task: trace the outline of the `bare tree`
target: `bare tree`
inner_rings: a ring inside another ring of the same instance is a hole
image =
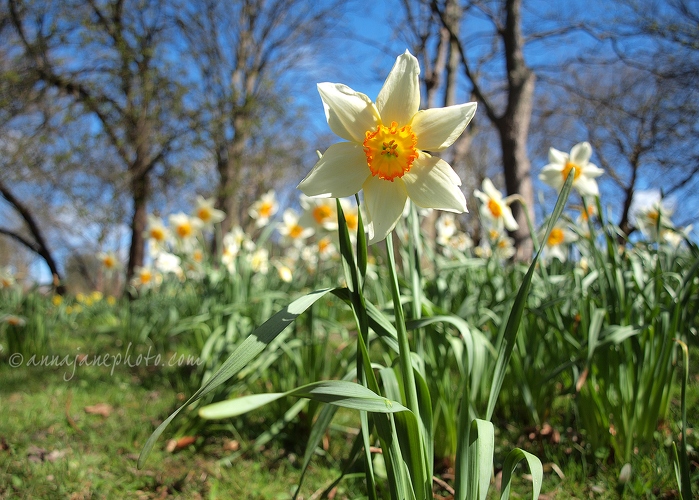
[[[7,0],[10,19],[28,62],[37,80],[69,97],[96,120],[98,131],[107,138],[111,152],[119,161],[122,171],[115,181],[114,189],[129,194],[132,207],[130,251],[126,278],[132,275],[135,267],[144,264],[144,233],[147,220],[147,205],[151,192],[151,177],[158,166],[165,167],[168,156],[181,140],[183,133],[180,120],[173,119],[172,113],[179,108],[180,89],[170,73],[163,48],[168,26],[166,7],[163,1],[87,0],[48,5],[12,0]],[[66,50],[70,51],[70,57],[66,58]]]
[[[228,214],[221,227],[224,232],[240,222],[244,208],[260,190],[285,177],[294,164],[301,165],[301,153],[308,154],[303,145],[303,127],[292,127],[294,116],[289,95],[294,89],[293,78],[298,78],[301,68],[313,66],[323,44],[334,32],[334,28],[348,4],[337,0],[316,3],[305,0],[247,0],[232,3],[220,0],[207,0],[202,2],[187,2],[182,5],[179,23],[188,45],[187,50],[198,73],[197,103],[200,135],[215,164],[219,179],[216,191],[217,206]]]
[[[525,39],[522,32],[522,0],[503,0],[495,2],[477,1],[468,2],[460,7],[464,16],[452,14],[456,7],[450,6],[453,2],[445,0],[432,0],[431,5],[441,24],[449,33],[451,41],[459,56],[461,69],[474,95],[488,119],[495,127],[499,135],[504,176],[508,194],[519,193],[529,206],[533,206],[533,187],[530,172],[530,163],[526,149],[533,104],[536,76],[524,59]],[[457,28],[461,18],[476,14],[491,24],[493,50],[478,58],[472,56],[469,45],[474,39],[462,35]],[[514,205],[513,213],[520,227],[513,235],[518,249],[518,259],[531,258],[532,248],[525,213],[520,205]],[[502,93],[495,93],[487,90],[481,70],[484,65],[491,62],[496,55],[502,57],[505,67]]]

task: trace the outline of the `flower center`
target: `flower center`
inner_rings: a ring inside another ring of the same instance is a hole
[[[259,216],[263,218],[269,218],[271,215],[272,209],[273,207],[272,203],[268,202],[263,202],[260,207],[259,210]]]
[[[555,246],[563,243],[564,239],[564,234],[562,229],[558,228],[553,228],[546,243],[550,246]]]
[[[296,239],[300,237],[302,235],[304,228],[296,223],[289,231],[289,235],[292,239]]]
[[[561,173],[562,173],[564,183],[572,169],[574,172],[573,177],[574,175],[574,181],[578,179],[581,174],[582,169],[576,164],[572,162],[568,161],[563,168]]]
[[[389,128],[380,124],[374,132],[367,131],[365,140],[363,144],[368,166],[373,176],[377,176],[381,179],[391,181],[397,177],[401,177],[410,170],[413,162],[419,156],[416,148],[417,138],[408,124],[399,129],[396,122],[392,122]]]
[[[332,214],[332,210],[329,206],[325,205],[320,205],[313,209],[312,214],[317,223],[320,224],[330,217]]]
[[[658,211],[654,210],[650,210],[647,214],[647,218],[653,223],[657,223],[659,216],[659,215]]]
[[[155,228],[151,228],[150,233],[151,238],[159,242],[164,241],[165,237],[165,233],[163,229],[159,227],[153,227]]]
[[[491,198],[488,202],[488,208],[493,216],[493,217],[498,218],[502,215],[502,208],[500,204],[498,202]]]
[[[197,213],[197,217],[204,222],[208,222],[212,217],[212,213],[210,209],[206,207],[202,207],[201,209],[200,207]]]
[[[176,229],[176,231],[179,237],[183,239],[186,238],[192,234],[192,226],[188,223],[183,223],[179,225],[178,225]]]
[[[142,270],[140,273],[140,280],[142,284],[146,284],[150,282],[152,278],[152,273],[148,270]]]

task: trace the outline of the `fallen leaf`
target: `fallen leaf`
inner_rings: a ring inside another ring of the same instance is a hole
[[[111,405],[104,403],[98,403],[92,406],[86,406],[84,409],[86,413],[91,414],[101,415],[103,417],[108,417],[112,413],[113,409]]]
[[[237,451],[240,447],[240,443],[236,440],[228,440],[224,441],[223,449],[226,451]]]
[[[171,453],[182,449],[192,444],[196,441],[196,436],[184,436],[177,439],[172,439],[168,441],[166,447],[166,451]]]

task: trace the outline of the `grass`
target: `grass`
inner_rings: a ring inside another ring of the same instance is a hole
[[[228,455],[233,435],[252,441],[265,425],[262,414],[252,414],[246,432],[236,434],[224,425],[197,438],[193,444],[173,453],[166,451],[167,439],[162,439],[143,470],[136,469],[136,460],[143,444],[153,430],[183,399],[181,368],[118,366],[111,375],[109,367],[78,367],[73,378],[65,382],[66,367],[28,367],[10,368],[5,357],[0,369],[0,498],[233,498],[274,499],[291,498],[299,476],[302,449],[294,448],[294,440],[277,439],[265,449],[245,452],[230,468],[219,464],[218,460]],[[619,486],[620,467],[608,462],[603,455],[591,456],[582,436],[565,428],[569,406],[560,401],[551,420],[560,437],[558,443],[535,429],[522,429],[514,425],[497,426],[504,432],[495,439],[503,452],[516,445],[535,453],[545,465],[544,498],[551,500],[569,498],[676,498],[677,491],[667,446],[679,419],[678,400],[674,394],[671,409],[672,421],[658,431],[658,449],[652,454],[636,454],[632,461],[633,474],[625,486]],[[347,439],[335,431],[331,436],[331,448],[325,457],[316,457],[304,482],[300,498],[310,498],[338,476],[340,464],[329,458],[347,447]],[[53,351],[73,356],[79,346],[84,353],[87,339],[64,339]],[[340,483],[335,498],[354,498],[359,495],[360,483],[348,480]],[[90,341],[92,354],[118,351],[109,338],[99,337]],[[689,409],[699,406],[699,381],[695,367],[688,401]],[[530,488],[520,469],[513,490],[526,498]],[[105,415],[88,413],[85,409],[100,404],[110,405]],[[350,413],[341,418],[350,427],[354,423]],[[689,443],[697,448],[697,435],[693,434]],[[552,464],[556,464],[565,477],[559,478]],[[438,495],[448,498],[446,490],[439,490]],[[694,349],[691,355],[696,360],[699,350]],[[492,488],[490,498],[498,498]]]
[[[230,453],[231,433],[222,431],[198,437],[194,443],[174,453],[165,450],[167,439],[162,439],[144,469],[138,471],[136,464],[139,452],[152,431],[185,397],[179,390],[177,369],[118,366],[112,375],[110,367],[77,367],[74,377],[67,381],[72,369],[65,367],[9,367],[7,358],[0,358],[0,454],[0,498],[240,498],[265,499],[289,498],[295,489],[300,473],[300,458],[285,451],[278,442],[263,450],[247,452],[230,468],[218,464],[218,460]],[[301,495],[306,498],[332,481],[338,474],[335,464],[316,459],[305,480]],[[53,349],[63,355],[74,356],[82,340],[74,339]],[[118,348],[99,338],[89,354],[118,353]],[[353,498],[347,489],[351,484],[339,489],[337,498]],[[104,415],[89,413],[85,409],[103,404]]]

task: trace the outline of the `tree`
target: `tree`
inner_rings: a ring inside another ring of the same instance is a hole
[[[302,166],[302,155],[309,153],[303,145],[304,127],[300,127],[289,97],[302,65],[313,64],[323,44],[334,32],[333,28],[343,14],[347,3],[336,0],[318,3],[302,0],[247,0],[232,3],[220,0],[208,0],[201,2],[185,2],[180,9],[179,25],[187,43],[186,49],[196,71],[194,100],[197,106],[199,135],[215,164],[218,177],[216,192],[217,206],[227,214],[221,226],[224,233],[240,222],[245,208],[270,184],[287,176],[293,165]]]
[[[488,119],[498,132],[507,194],[520,194],[528,206],[532,208],[534,199],[530,163],[527,151],[527,141],[534,100],[535,74],[525,61],[524,54],[525,39],[522,32],[522,0],[504,0],[495,2],[475,1],[469,2],[457,8],[452,0],[431,0],[432,8],[442,26],[448,31],[453,49],[457,50],[462,71],[474,96]],[[496,48],[475,62],[468,44],[474,40],[460,34],[458,27],[462,19],[475,13],[480,15],[491,24],[492,32],[489,36]],[[513,234],[520,259],[531,258],[532,244],[529,234],[526,215],[522,206],[515,204],[512,212],[520,227]],[[504,64],[503,90],[499,93],[486,90],[482,71],[498,55]],[[458,15],[461,8],[463,15]]]
[[[132,205],[130,250],[127,268],[127,280],[144,260],[144,233],[147,221],[147,204],[151,194],[151,178],[158,167],[167,170],[169,154],[181,144],[184,133],[182,122],[172,115],[180,109],[181,89],[170,71],[164,48],[170,20],[164,1],[111,0],[103,2],[92,0],[67,2],[56,5],[35,4],[18,0],[7,0],[11,21],[24,52],[24,57],[38,82],[57,90],[61,95],[69,97],[94,119],[93,127],[106,137],[111,153],[118,161],[122,174],[115,176],[113,188],[118,192],[127,192]]]

